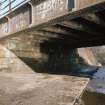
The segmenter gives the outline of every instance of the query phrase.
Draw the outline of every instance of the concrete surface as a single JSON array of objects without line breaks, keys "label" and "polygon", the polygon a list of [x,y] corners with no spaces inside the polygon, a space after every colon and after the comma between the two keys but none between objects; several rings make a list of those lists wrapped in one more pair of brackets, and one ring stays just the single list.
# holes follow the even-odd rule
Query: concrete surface
[{"label": "concrete surface", "polygon": [[89,80],[85,78],[76,77],[61,75],[63,76],[57,75],[39,74],[14,74],[0,73],[0,105],[74,105],[75,101],[79,98],[87,84]]}]

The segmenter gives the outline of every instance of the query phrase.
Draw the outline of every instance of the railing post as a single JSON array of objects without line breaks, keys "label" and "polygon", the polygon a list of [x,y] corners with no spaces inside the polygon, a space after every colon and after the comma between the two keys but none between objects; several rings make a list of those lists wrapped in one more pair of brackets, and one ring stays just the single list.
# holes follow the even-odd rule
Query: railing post
[{"label": "railing post", "polygon": [[2,5],[0,0],[0,2],[0,17],[1,15],[1,7]]},{"label": "railing post", "polygon": [[9,12],[11,12],[11,0],[9,0]]}]

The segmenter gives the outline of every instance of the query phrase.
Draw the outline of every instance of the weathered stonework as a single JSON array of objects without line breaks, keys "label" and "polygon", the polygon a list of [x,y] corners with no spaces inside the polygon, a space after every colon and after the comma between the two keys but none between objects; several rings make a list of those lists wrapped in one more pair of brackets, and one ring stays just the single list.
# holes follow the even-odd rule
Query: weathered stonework
[{"label": "weathered stonework", "polygon": [[23,62],[14,54],[12,53],[14,52],[12,52],[6,48],[1,45],[0,46],[0,72],[11,73],[21,73],[19,74],[24,73],[33,73],[33,72],[30,67],[29,67]]},{"label": "weathered stonework", "polygon": [[[4,46],[14,53],[15,54],[31,68],[32,68],[33,71],[38,72],[42,72],[59,73],[68,72],[72,72],[72,70],[80,70],[83,65],[88,66],[88,65],[95,66],[97,65],[97,61],[94,56],[93,54],[88,48],[84,49],[71,49],[67,44],[66,46],[63,42],[62,44],[57,42],[52,43],[44,41],[43,42],[39,41],[42,40],[38,37],[37,41],[36,38],[34,35],[21,35],[16,37],[10,38],[9,39],[2,42],[3,46]],[[1,53],[1,56],[3,56],[3,53]],[[10,55],[10,59],[12,59],[11,57]],[[16,65],[18,65],[17,63]]]},{"label": "weathered stonework", "polygon": [[37,4],[36,2],[33,10],[34,14],[35,19],[34,17],[34,23],[37,25],[48,21],[59,16],[63,15],[68,12],[68,0],[47,0],[41,3],[38,2]]},{"label": "weathered stonework", "polygon": [[97,4],[101,2],[105,1],[105,0],[76,0],[76,9],[79,9],[89,7],[91,5]]},{"label": "weathered stonework", "polygon": [[[14,33],[19,31],[23,29],[28,27],[30,24],[30,19],[31,21],[30,16],[31,18],[30,13],[30,9],[29,5],[28,5],[24,6],[24,8],[19,8],[21,9],[19,10],[18,10],[9,16],[9,31],[10,33]],[[22,13],[20,10],[22,9]]]}]

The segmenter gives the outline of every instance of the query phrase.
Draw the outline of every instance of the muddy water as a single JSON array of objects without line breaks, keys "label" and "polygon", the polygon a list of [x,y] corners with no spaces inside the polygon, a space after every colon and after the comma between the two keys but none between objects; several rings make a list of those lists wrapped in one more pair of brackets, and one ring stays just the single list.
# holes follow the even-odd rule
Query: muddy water
[{"label": "muddy water", "polygon": [[105,95],[103,94],[93,92],[85,91],[82,97],[83,101],[84,101],[84,105],[105,105]]}]

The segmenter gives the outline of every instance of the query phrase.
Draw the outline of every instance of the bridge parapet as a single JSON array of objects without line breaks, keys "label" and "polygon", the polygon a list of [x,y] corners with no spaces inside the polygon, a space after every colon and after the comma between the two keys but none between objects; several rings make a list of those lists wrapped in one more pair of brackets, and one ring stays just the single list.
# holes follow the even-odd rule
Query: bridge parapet
[{"label": "bridge parapet", "polygon": [[[64,15],[74,8],[74,3],[73,1],[75,0],[48,0],[44,0],[40,2],[38,1],[34,1],[34,2],[32,1],[27,3],[23,6],[18,9],[17,8],[14,12],[13,9],[9,14],[2,18],[3,21],[0,22],[0,27],[1,27],[0,29],[1,35],[0,37],[3,37],[8,35],[11,34],[15,33],[22,30],[26,28],[28,28],[31,26],[29,25],[36,26],[40,24],[44,23],[50,20],[58,17]],[[72,2],[72,6],[71,4]]]},{"label": "bridge parapet", "polygon": [[74,0],[47,0],[44,2],[39,4],[38,2],[36,6],[36,2],[33,7],[34,24],[37,24],[35,25],[46,22],[50,20],[58,17],[64,15],[70,11],[74,8]]},{"label": "bridge parapet", "polygon": [[75,3],[76,9],[78,10],[79,9],[88,7],[93,5],[96,4],[103,2],[105,2],[105,0],[76,0]]}]

